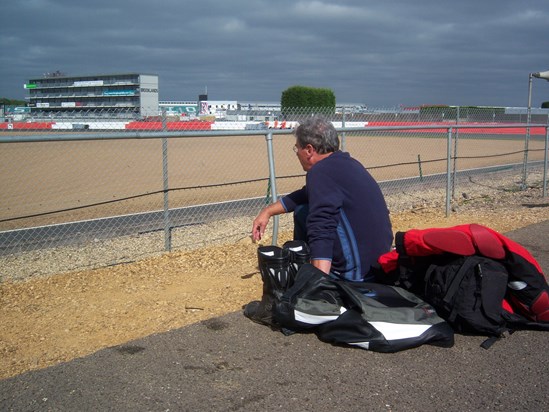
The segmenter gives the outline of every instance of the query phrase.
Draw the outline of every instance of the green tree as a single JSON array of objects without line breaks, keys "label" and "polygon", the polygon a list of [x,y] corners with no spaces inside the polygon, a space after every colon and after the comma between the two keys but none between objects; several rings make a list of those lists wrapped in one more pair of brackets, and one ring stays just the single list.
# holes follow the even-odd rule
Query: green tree
[{"label": "green tree", "polygon": [[544,102],[541,104],[541,108],[549,108],[549,101],[545,101],[547,102]]},{"label": "green tree", "polygon": [[335,113],[336,103],[335,95],[332,90],[325,88],[318,88],[296,85],[289,88],[282,92],[281,99],[281,111],[286,116],[289,114],[310,114],[314,113],[325,114],[331,114]]}]

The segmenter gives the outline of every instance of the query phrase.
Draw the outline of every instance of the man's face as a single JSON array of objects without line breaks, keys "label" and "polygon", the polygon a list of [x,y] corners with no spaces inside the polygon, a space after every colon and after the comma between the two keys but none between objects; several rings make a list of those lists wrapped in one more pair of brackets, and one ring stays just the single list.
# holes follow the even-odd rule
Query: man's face
[{"label": "man's face", "polygon": [[311,160],[312,156],[312,150],[313,150],[311,145],[308,145],[303,148],[299,146],[300,145],[296,142],[293,149],[304,171],[308,171],[312,166]]}]

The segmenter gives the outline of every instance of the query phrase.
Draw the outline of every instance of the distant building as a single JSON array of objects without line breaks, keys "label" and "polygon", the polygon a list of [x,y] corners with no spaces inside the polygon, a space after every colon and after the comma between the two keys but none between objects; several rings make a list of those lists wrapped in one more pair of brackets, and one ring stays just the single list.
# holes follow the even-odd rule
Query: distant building
[{"label": "distant building", "polygon": [[200,95],[198,101],[160,101],[159,106],[160,114],[164,113],[168,116],[176,116],[193,118],[194,117],[211,115],[219,119],[225,119],[229,110],[236,110],[240,107],[237,101],[219,101],[207,100],[207,95]]},{"label": "distant building", "polygon": [[23,87],[29,91],[27,99],[33,117],[58,118],[66,117],[71,118],[79,117],[86,118],[144,118],[158,115],[158,75],[127,73],[123,74],[91,75],[87,76],[70,76],[58,75],[31,79]]},{"label": "distant building", "polygon": [[229,100],[219,101],[207,100],[207,95],[205,100],[199,100],[199,107],[200,115],[213,115],[217,118],[222,119],[226,117],[227,111],[232,110],[236,110],[240,107],[237,101],[227,101]]},{"label": "distant building", "polygon": [[3,118],[8,121],[22,121],[27,120],[30,116],[30,108],[26,107],[10,105],[0,105],[0,118]]},{"label": "distant building", "polygon": [[198,115],[198,101],[160,101],[159,104],[160,115],[164,114],[167,116],[176,116],[192,118],[196,118]]}]

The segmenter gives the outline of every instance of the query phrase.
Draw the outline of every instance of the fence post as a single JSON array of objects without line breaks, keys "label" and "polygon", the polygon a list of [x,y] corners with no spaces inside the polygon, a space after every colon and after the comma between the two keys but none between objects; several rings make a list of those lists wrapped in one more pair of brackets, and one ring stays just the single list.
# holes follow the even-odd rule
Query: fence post
[{"label": "fence post", "polygon": [[542,197],[546,197],[547,195],[547,164],[549,156],[549,126],[545,126],[545,151],[543,157],[543,184]]},{"label": "fence post", "polygon": [[528,96],[527,119],[527,123],[524,150],[523,169],[521,185],[521,190],[526,190],[527,174],[528,155],[530,135],[531,111],[531,101],[532,79],[532,73],[529,76],[529,91]]},{"label": "fence post", "polygon": [[164,247],[165,251],[171,251],[171,231],[169,215],[169,196],[168,173],[168,145],[167,138],[163,136],[162,141],[162,152],[163,174],[163,211],[164,233]]},{"label": "fence post", "polygon": [[[272,132],[268,132],[265,136],[267,144],[267,150],[269,166],[269,178],[271,193],[271,199],[272,203],[278,202],[277,201],[276,176],[273,149],[273,144],[272,142],[273,136]],[[272,245],[276,245],[278,240],[279,216],[273,216],[273,226]]]},{"label": "fence post", "polygon": [[459,129],[459,124],[460,108],[461,107],[457,106],[456,113],[456,128],[454,136],[454,156],[453,167],[452,190],[452,199],[455,199],[455,185],[457,169],[457,155],[458,151]]},{"label": "fence post", "polygon": [[[171,251],[171,229],[169,211],[169,195],[168,172],[168,141],[167,137],[162,137],[162,154],[163,176],[163,212],[164,234],[164,247],[165,251]],[[162,129],[164,133],[167,129],[166,116],[166,111],[164,107],[162,110]]]},{"label": "fence post", "polygon": [[[346,133],[344,132],[342,132],[341,137],[341,151],[345,152],[346,150]],[[346,126],[346,117],[345,106],[343,106],[342,111],[342,128],[344,129]]]},{"label": "fence post", "polygon": [[452,160],[452,127],[449,127],[447,137],[447,169],[446,202],[446,217],[450,217],[451,195],[451,184],[452,176],[451,172],[452,166],[451,168]]},{"label": "fence post", "polygon": [[417,156],[418,161],[418,165],[419,171],[420,182],[423,182],[423,176],[422,169],[421,156],[419,153]]}]

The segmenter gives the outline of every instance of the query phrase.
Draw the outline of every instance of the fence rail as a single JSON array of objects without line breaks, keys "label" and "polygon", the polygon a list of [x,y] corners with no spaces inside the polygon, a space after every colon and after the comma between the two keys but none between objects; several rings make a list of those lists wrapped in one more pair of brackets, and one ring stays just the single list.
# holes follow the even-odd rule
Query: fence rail
[{"label": "fence rail", "polygon": [[[9,263],[42,252],[69,256],[77,254],[106,255],[102,260],[96,256],[74,266],[79,267],[113,264],[143,255],[237,240],[248,235],[252,218],[263,205],[304,184],[304,175],[292,150],[294,141],[292,128],[244,129],[204,130],[127,131],[67,130],[33,131],[29,128],[0,131],[0,186],[3,190],[0,206],[0,271],[9,271]],[[517,190],[524,189],[533,178],[543,186],[543,196],[547,195],[548,146],[548,123],[493,123],[493,117],[482,123],[476,115],[474,123],[439,122],[395,122],[391,112],[383,120],[376,113],[377,126],[368,118],[362,127],[338,116],[334,122],[340,134],[342,148],[363,163],[380,183],[392,211],[402,207],[402,200],[432,191],[448,216],[459,192],[463,192],[472,179],[491,185],[498,175],[510,177]],[[273,221],[273,242],[277,241],[279,231],[290,227],[289,219],[282,217]],[[121,245],[123,240],[139,244],[135,251]]]}]

